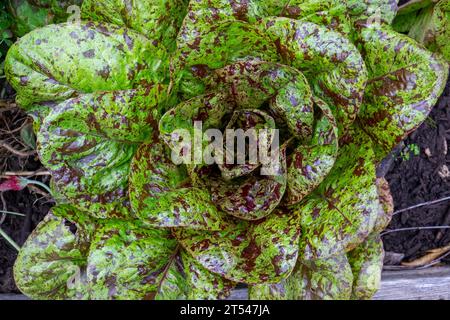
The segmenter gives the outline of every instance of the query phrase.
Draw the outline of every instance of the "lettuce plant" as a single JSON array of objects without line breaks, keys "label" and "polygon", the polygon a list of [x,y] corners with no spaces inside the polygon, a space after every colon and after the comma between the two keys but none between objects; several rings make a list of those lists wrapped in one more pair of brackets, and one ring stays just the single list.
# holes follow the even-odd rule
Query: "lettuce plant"
[{"label": "lettuce plant", "polygon": [[[6,62],[7,77],[17,91],[17,102],[35,117],[40,159],[53,175],[53,187],[59,203],[26,241],[14,266],[17,285],[26,294],[35,298],[83,299],[225,299],[237,282],[248,284],[250,298],[275,299],[369,299],[378,289],[384,253],[379,235],[391,218],[392,202],[386,180],[376,178],[375,166],[389,151],[424,120],[444,88],[448,74],[448,65],[440,56],[426,50],[413,39],[393,31],[391,24],[397,12],[396,0],[200,1],[169,0],[158,2],[115,0],[83,1],[82,23],[51,25],[25,35],[10,49]],[[204,133],[211,128],[279,128],[282,133],[281,160],[275,175],[261,175],[261,164],[210,165],[205,162],[193,165],[177,165],[171,160],[173,131],[179,129],[195,132],[194,121],[202,121]]]}]

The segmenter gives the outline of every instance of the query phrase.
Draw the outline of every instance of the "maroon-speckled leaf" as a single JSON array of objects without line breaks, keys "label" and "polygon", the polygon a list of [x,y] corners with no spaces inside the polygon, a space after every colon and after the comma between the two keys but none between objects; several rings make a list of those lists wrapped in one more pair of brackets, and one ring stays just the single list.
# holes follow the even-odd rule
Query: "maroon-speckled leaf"
[{"label": "maroon-speckled leaf", "polygon": [[380,147],[377,151],[377,157],[382,158],[397,144],[420,125],[426,118],[442,92],[445,86],[448,73],[448,65],[440,58],[420,46],[413,40],[404,35],[398,34],[390,29],[377,26],[372,26],[361,30],[359,45],[364,53],[364,58],[369,71],[369,80],[365,94],[364,103],[359,115],[363,128]]},{"label": "maroon-speckled leaf", "polygon": [[390,25],[394,19],[397,13],[398,9],[398,0],[347,0],[343,2],[347,5],[348,13],[350,17],[356,25],[363,24],[361,25],[374,24],[385,24]]},{"label": "maroon-speckled leaf", "polygon": [[293,67],[302,70],[311,85],[315,94],[330,105],[338,122],[341,135],[355,119],[361,105],[367,78],[367,71],[363,60],[356,48],[349,40],[339,33],[322,26],[313,23],[284,18],[271,18],[263,19],[258,25],[259,29],[267,34],[277,46],[277,50],[281,57]]},{"label": "maroon-speckled leaf", "polygon": [[160,0],[156,1],[142,0],[135,0],[131,1],[127,0],[84,0],[82,6],[82,18],[87,20],[108,22],[120,26],[125,26],[142,34],[153,41],[161,42],[169,49],[173,49],[175,45],[175,39],[186,13],[188,0]]},{"label": "maroon-speckled leaf", "polygon": [[300,203],[294,207],[294,211],[298,211],[301,216],[302,234],[300,245],[300,261],[306,261],[319,258],[321,259],[338,254],[343,251],[352,249],[364,240],[373,229],[380,212],[378,195],[375,183],[375,174],[374,153],[372,149],[372,141],[365,135],[361,129],[354,125],[340,140],[340,147],[337,160],[331,172],[317,189]]},{"label": "maroon-speckled leaf", "polygon": [[249,222],[232,218],[228,218],[222,230],[213,232],[179,229],[175,230],[175,235],[182,245],[203,267],[232,281],[253,284],[265,282],[277,282],[288,275],[294,267],[297,259],[299,234],[300,236],[299,215],[287,209],[277,208],[271,215],[255,222]]},{"label": "maroon-speckled leaf", "polygon": [[146,139],[157,132],[155,119],[159,118],[158,104],[165,95],[165,87],[157,85],[140,90],[130,90],[85,94],[54,106],[45,118],[38,134],[38,151],[42,162],[51,171],[55,185],[62,196],[77,207],[95,217],[104,218],[116,216],[123,217],[129,215],[128,183],[129,167],[138,143]]},{"label": "maroon-speckled leaf", "polygon": [[249,287],[249,295],[250,299],[289,300],[347,300],[351,298],[353,276],[350,265],[345,254],[340,254],[324,259],[320,259],[297,264],[293,272],[287,278],[276,284],[261,284]]},{"label": "maroon-speckled leaf", "polygon": [[139,222],[128,222],[112,221],[100,226],[92,242],[87,262],[87,280],[89,284],[90,295],[92,299],[152,299],[164,300],[169,299],[212,299],[226,298],[235,284],[216,275],[211,273],[200,265],[182,249],[171,235],[170,230],[156,229],[147,229]]},{"label": "maroon-speckled leaf", "polygon": [[289,204],[293,204],[297,203],[310,193],[322,182],[333,167],[336,160],[338,149],[338,133],[336,121],[328,105],[319,99],[315,99],[315,104],[320,111],[320,118],[316,120],[313,137],[307,144],[300,144],[289,157],[288,162],[288,196],[287,200]]},{"label": "maroon-speckled leaf", "polygon": [[161,142],[149,142],[141,145],[132,162],[130,177],[130,200],[135,213],[144,223],[157,227],[182,227],[209,230],[219,230],[223,214],[217,210],[207,189],[192,186],[184,166],[178,166],[173,163],[170,154],[170,150]]},{"label": "maroon-speckled leaf", "polygon": [[[14,278],[19,289],[28,296],[35,299],[89,299],[85,274],[85,269],[87,262],[87,255],[91,230],[80,225],[74,225],[64,218],[59,217],[54,214],[69,215],[75,215],[74,211],[66,206],[57,206],[44,218],[28,238],[22,247],[14,266]],[[70,211],[63,213],[60,211]]]}]

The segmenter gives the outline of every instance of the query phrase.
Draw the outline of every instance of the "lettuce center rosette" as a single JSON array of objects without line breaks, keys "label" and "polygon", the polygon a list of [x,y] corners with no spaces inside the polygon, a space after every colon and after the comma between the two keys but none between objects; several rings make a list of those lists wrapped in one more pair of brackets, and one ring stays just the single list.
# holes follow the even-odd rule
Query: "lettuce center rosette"
[{"label": "lettuce center rosette", "polygon": [[[12,47],[6,62],[8,78],[18,92],[18,103],[35,116],[40,159],[52,173],[55,193],[59,203],[28,239],[18,257],[14,273],[20,290],[36,298],[109,299],[211,299],[227,297],[236,283],[248,284],[250,298],[279,299],[328,299],[371,298],[379,286],[383,255],[379,234],[390,220],[392,202],[386,181],[376,176],[376,165],[397,143],[422,123],[443,90],[449,67],[442,59],[390,27],[397,11],[396,1],[320,1],[192,0],[189,5],[177,0],[156,4],[110,0],[83,3],[85,22],[49,26],[26,35]],[[215,129],[227,136],[236,131],[266,133],[255,136],[253,142],[277,158],[250,160],[255,151],[251,143],[244,144],[243,152],[234,154],[211,135]],[[167,18],[170,12],[186,12],[172,21]]]}]

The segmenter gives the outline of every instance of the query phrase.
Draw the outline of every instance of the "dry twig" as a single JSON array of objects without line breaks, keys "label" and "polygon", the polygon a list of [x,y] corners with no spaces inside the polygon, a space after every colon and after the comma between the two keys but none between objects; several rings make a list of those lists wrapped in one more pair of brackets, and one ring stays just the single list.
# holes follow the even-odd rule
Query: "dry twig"
[{"label": "dry twig", "polygon": [[8,151],[20,157],[28,157],[36,154],[36,152],[35,150],[29,151],[23,151],[17,150],[12,147],[6,143],[2,141],[0,141],[0,148],[2,147]]}]

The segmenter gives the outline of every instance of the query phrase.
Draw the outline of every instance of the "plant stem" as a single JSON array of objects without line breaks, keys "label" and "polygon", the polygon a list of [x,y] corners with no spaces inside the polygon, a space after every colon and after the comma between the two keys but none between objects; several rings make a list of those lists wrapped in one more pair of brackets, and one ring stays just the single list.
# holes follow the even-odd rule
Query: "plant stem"
[{"label": "plant stem", "polygon": [[25,214],[14,212],[2,210],[0,210],[0,213],[8,214],[13,215],[25,217]]},{"label": "plant stem", "polygon": [[407,211],[421,207],[439,203],[442,202],[450,200],[450,196],[448,197],[446,197],[439,199],[427,202],[422,203],[409,207],[399,210],[395,211],[392,215],[396,215]]},{"label": "plant stem", "polygon": [[13,247],[18,251],[20,251],[20,248],[16,242],[11,238],[0,228],[0,235]]},{"label": "plant stem", "polygon": [[39,181],[34,180],[24,179],[28,185],[29,184],[37,185],[43,188],[51,195],[52,195],[52,192],[49,187],[45,184]]},{"label": "plant stem", "polygon": [[390,230],[386,230],[386,231],[381,233],[380,235],[383,236],[391,233],[407,231],[415,231],[426,230],[445,229],[450,229],[450,226],[426,226],[422,227],[416,227],[402,228]]}]

